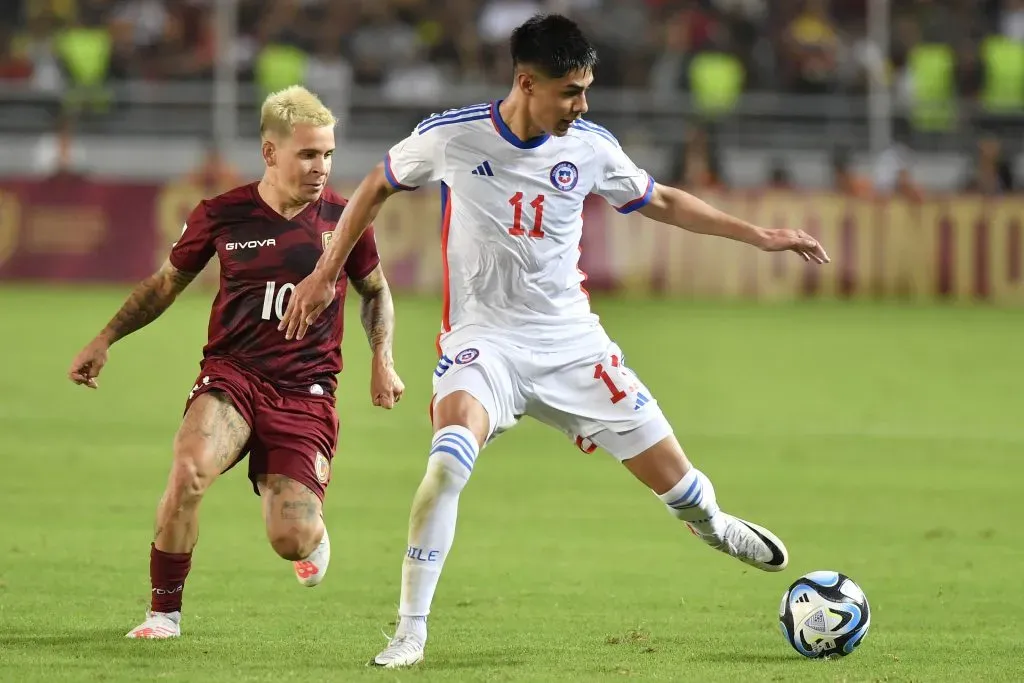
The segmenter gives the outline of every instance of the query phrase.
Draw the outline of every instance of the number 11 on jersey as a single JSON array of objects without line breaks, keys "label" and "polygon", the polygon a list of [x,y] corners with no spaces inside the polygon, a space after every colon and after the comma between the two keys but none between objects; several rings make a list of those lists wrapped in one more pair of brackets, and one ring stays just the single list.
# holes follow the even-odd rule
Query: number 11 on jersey
[{"label": "number 11 on jersey", "polygon": [[535,199],[530,202],[529,206],[534,209],[533,226],[531,230],[527,232],[522,228],[523,208],[523,203],[524,195],[520,190],[514,194],[509,200],[509,204],[514,207],[513,225],[509,230],[509,234],[515,236],[521,236],[526,235],[535,239],[542,239],[545,235],[542,228],[543,220],[543,212],[544,194],[538,195]]}]

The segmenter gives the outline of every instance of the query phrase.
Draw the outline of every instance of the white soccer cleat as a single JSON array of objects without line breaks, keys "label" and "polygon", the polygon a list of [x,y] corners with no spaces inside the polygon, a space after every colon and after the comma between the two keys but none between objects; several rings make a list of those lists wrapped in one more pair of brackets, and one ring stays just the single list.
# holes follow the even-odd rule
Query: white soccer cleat
[{"label": "white soccer cleat", "polygon": [[388,646],[375,657],[370,664],[374,666],[385,668],[398,668],[412,666],[424,661],[424,641],[415,634],[408,633],[406,634],[398,634],[390,640]]},{"label": "white soccer cleat", "polygon": [[782,571],[788,565],[788,552],[781,540],[767,529],[723,512],[719,512],[724,523],[719,534],[700,534],[692,525],[688,525],[693,533],[710,546],[761,570],[771,572]]},{"label": "white soccer cleat", "polygon": [[180,626],[181,613],[177,611],[169,613],[146,611],[147,618],[144,622],[127,633],[126,638],[143,639],[162,639],[180,637],[181,633]]},{"label": "white soccer cleat", "polygon": [[330,543],[327,531],[325,526],[321,541],[316,548],[306,559],[293,562],[294,572],[299,583],[307,587],[315,587],[321,583],[326,573],[330,559]]}]

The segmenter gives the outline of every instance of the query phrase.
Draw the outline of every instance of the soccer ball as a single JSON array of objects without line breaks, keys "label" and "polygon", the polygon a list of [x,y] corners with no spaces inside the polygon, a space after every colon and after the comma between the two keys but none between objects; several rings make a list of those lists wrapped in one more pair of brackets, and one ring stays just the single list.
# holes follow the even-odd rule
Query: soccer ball
[{"label": "soccer ball", "polygon": [[788,643],[798,652],[808,658],[824,658],[849,655],[861,643],[869,628],[870,616],[868,601],[862,589],[848,577],[835,571],[814,571],[799,578],[791,585],[782,598],[779,617],[781,630]]}]

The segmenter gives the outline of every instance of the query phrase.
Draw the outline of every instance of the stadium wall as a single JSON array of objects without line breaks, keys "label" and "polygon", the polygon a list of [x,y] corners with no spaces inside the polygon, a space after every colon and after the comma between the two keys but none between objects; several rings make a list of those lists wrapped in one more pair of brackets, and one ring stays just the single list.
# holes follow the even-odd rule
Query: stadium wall
[{"label": "stadium wall", "polygon": [[[822,239],[834,262],[825,268],[807,266],[797,258],[765,254],[736,243],[699,236],[658,225],[636,214],[622,216],[594,196],[587,202],[581,268],[588,274],[587,289],[631,295],[776,301],[825,298],[978,301],[1016,305],[1024,303],[1024,199],[952,195],[915,202],[900,200],[863,201],[826,193],[791,193],[748,191],[704,196],[713,205],[767,226],[803,228]],[[106,183],[78,176],[0,182],[0,281],[125,282],[142,278],[165,258],[170,244],[179,236],[186,214],[211,191],[186,183]],[[439,194],[426,188],[392,198],[376,222],[378,241],[388,276],[395,290],[439,294],[442,278],[439,250]],[[201,280],[208,286],[217,276],[214,263]]]}]

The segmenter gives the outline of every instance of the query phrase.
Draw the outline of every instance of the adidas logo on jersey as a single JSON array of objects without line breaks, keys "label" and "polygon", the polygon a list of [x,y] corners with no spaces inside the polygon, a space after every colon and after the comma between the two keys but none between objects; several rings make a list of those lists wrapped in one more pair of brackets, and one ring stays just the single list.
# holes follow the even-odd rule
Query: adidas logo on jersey
[{"label": "adidas logo on jersey", "polygon": [[494,173],[491,168],[489,161],[484,161],[483,163],[477,166],[475,170],[472,171],[471,175],[494,177]]},{"label": "adidas logo on jersey", "polygon": [[638,392],[634,408],[634,411],[638,411],[649,402],[649,398],[645,396],[642,392]]}]

